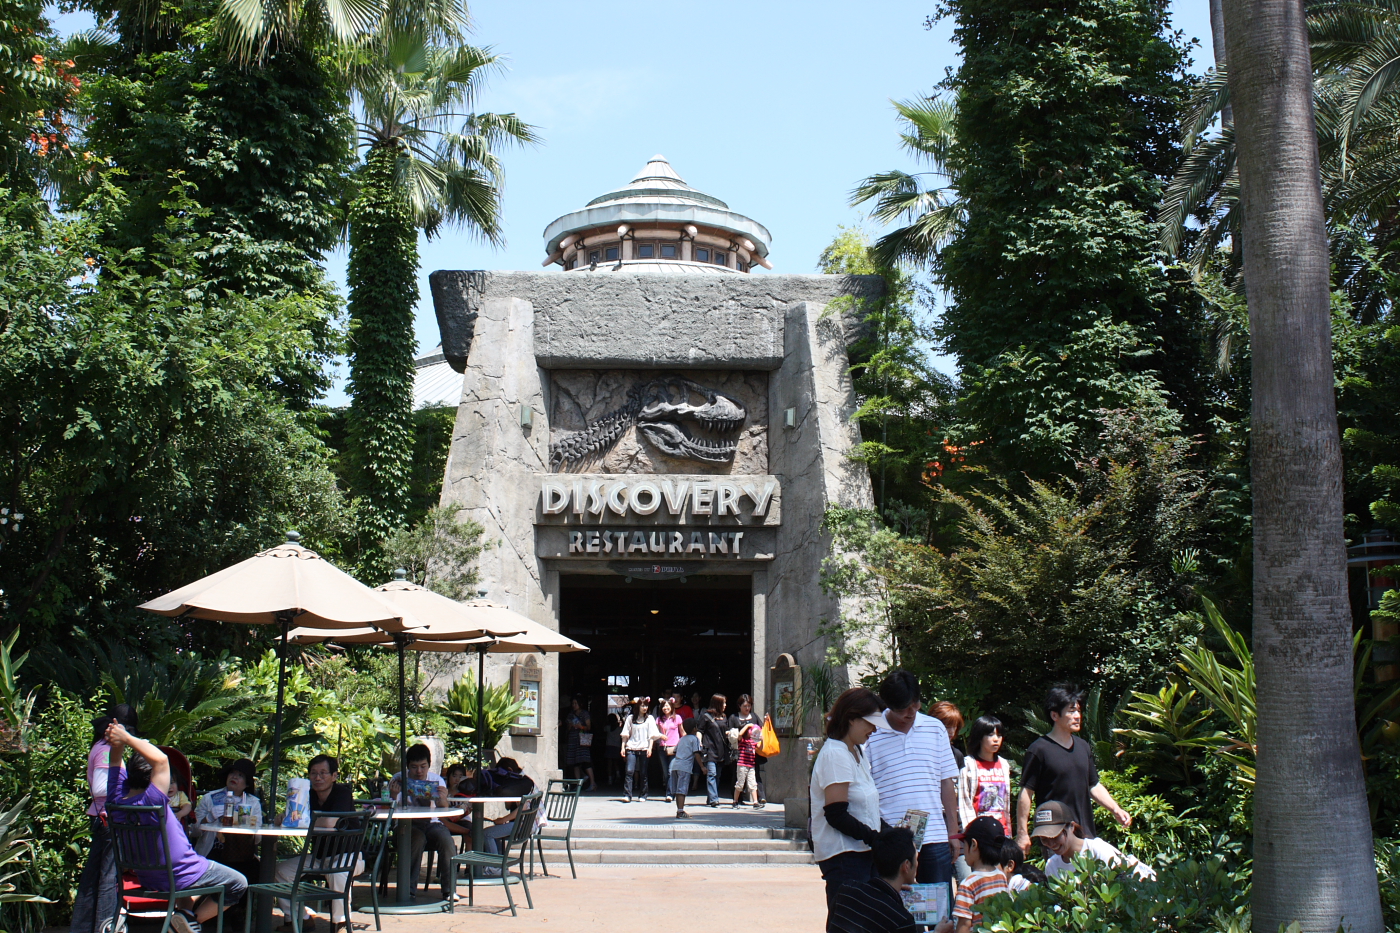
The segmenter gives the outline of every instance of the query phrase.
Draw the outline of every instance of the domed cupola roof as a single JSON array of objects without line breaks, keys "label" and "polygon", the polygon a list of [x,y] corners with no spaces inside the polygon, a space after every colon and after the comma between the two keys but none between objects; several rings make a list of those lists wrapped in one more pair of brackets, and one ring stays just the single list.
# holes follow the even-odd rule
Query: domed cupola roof
[{"label": "domed cupola roof", "polygon": [[[591,244],[608,231],[620,231],[617,236],[621,241],[634,236],[639,242],[652,233],[664,239],[665,231],[683,231],[682,240],[696,240],[696,246],[687,249],[686,265],[705,250],[705,246],[731,247],[724,252],[735,256],[728,271],[743,271],[753,264],[766,265],[772,235],[762,224],[731,210],[723,200],[690,187],[661,154],[655,156],[624,186],[591,199],[585,207],[557,218],[545,228],[547,264],[558,262],[571,270],[588,257],[579,257],[572,266],[569,259],[585,239]],[[642,263],[647,256],[627,256],[625,264]],[[667,262],[665,271],[694,271],[674,268]],[[713,268],[699,271],[726,271],[709,263]],[[652,271],[640,267],[628,271]]]}]

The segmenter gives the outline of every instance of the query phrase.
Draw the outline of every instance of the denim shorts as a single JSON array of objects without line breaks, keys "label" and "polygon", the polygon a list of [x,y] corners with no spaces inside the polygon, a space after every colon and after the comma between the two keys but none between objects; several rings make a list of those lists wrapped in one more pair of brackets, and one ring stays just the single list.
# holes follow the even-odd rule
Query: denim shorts
[{"label": "denim shorts", "polygon": [[672,795],[684,795],[688,794],[692,776],[691,771],[683,771],[674,769],[670,771],[670,791]]},{"label": "denim shorts", "polygon": [[248,881],[241,873],[220,863],[211,861],[208,868],[195,885],[201,887],[223,886],[225,890],[224,904],[226,908],[240,902],[248,886]]}]

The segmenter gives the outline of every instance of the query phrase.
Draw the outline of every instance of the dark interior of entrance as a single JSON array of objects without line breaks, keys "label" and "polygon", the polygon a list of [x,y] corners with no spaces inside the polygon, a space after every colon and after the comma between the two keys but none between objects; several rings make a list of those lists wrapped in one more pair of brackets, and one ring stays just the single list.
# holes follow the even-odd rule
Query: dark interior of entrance
[{"label": "dark interior of entrance", "polygon": [[560,698],[565,705],[576,694],[587,699],[597,743],[604,745],[609,696],[647,696],[658,698],[676,689],[686,698],[699,692],[705,705],[714,692],[728,696],[732,712],[738,694],[751,693],[752,594],[749,576],[692,576],[684,580],[626,582],[622,576],[564,575],[561,580],[559,617],[563,633],[590,647],[592,651],[559,656]]}]

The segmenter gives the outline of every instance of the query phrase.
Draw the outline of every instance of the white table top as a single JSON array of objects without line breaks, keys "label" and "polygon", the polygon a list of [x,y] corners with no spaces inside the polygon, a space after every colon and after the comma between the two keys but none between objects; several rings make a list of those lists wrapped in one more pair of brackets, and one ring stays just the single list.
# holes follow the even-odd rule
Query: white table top
[{"label": "white table top", "polygon": [[520,796],[491,796],[487,797],[448,797],[450,803],[481,804],[494,802],[509,803],[518,803],[524,798]]},{"label": "white table top", "polygon": [[387,811],[390,819],[433,819],[445,817],[452,817],[464,815],[465,811],[462,807],[450,807],[446,808],[409,806],[411,807],[400,807]]},{"label": "white table top", "polygon": [[286,836],[303,835],[307,834],[307,828],[291,828],[278,825],[267,824],[258,827],[242,826],[224,826],[220,824],[199,824],[198,829],[203,832],[260,836]]}]

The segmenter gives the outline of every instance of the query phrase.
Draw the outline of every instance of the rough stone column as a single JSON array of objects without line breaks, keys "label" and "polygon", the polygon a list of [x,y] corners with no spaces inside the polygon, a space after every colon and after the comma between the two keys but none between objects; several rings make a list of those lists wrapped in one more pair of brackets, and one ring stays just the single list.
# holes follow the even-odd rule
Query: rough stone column
[{"label": "rough stone column", "polygon": [[[534,311],[528,300],[504,297],[484,299],[477,309],[462,398],[452,436],[441,502],[464,506],[460,518],[473,520],[484,528],[483,542],[486,546],[479,559],[480,587],[491,601],[501,603],[547,626],[558,627],[553,604],[545,591],[543,562],[535,557],[532,528],[519,517],[533,513],[533,475],[546,469],[548,442],[546,391],[549,380],[534,360]],[[555,715],[557,711],[557,656],[544,655],[541,706],[542,735],[538,737],[507,737],[500,747],[502,754],[514,754],[537,780],[557,766]],[[492,684],[506,683],[515,655],[491,654],[486,661],[487,680]],[[523,407],[531,411],[531,425],[521,425]],[[475,657],[468,664],[475,674]]]},{"label": "rough stone column", "polygon": [[[839,314],[822,319],[824,304],[804,301],[789,305],[785,317],[784,360],[770,383],[770,469],[784,484],[784,523],[779,532],[778,548],[768,576],[766,665],[780,652],[792,653],[803,666],[825,659],[827,640],[816,635],[817,625],[836,623],[844,612],[858,612],[859,605],[846,605],[820,590],[821,563],[829,551],[829,538],[821,529],[821,517],[828,506],[871,508],[874,501],[866,466],[850,459],[848,453],[860,442],[859,429],[851,420],[857,406],[848,368],[847,341]],[[783,752],[767,769],[771,800],[807,794],[808,774],[802,740],[786,739]],[[821,711],[809,711],[803,734],[820,731]],[[783,411],[795,408],[795,426],[785,428]],[[849,671],[852,680],[859,671]]]}]

